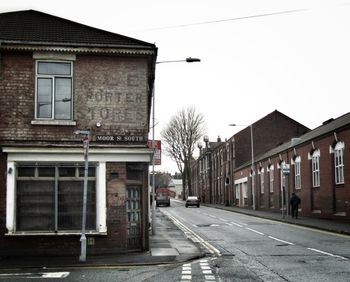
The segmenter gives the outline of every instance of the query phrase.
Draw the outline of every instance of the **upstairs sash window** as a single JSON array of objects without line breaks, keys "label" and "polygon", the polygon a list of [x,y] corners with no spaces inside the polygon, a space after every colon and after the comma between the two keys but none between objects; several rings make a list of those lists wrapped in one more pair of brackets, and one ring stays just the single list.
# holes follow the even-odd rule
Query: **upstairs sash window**
[{"label": "upstairs sash window", "polygon": [[38,61],[36,71],[36,118],[41,119],[70,120],[72,119],[72,62],[56,62]]}]

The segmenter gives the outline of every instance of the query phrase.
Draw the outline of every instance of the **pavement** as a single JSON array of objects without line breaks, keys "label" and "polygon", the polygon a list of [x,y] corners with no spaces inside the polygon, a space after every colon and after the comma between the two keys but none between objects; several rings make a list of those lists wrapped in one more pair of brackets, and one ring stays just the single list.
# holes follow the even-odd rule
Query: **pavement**
[{"label": "pavement", "polygon": [[322,219],[302,216],[303,215],[299,213],[298,219],[293,218],[289,215],[282,216],[282,212],[278,213],[278,212],[265,211],[259,210],[255,210],[230,206],[219,205],[211,204],[205,204],[205,206],[226,210],[234,212],[253,216],[291,224],[317,229],[330,232],[343,234],[350,235],[350,222],[346,222],[339,218],[339,220]]},{"label": "pavement", "polygon": [[[120,266],[137,265],[154,265],[165,264],[182,263],[203,257],[205,253],[198,245],[190,240],[160,209],[156,209],[155,223],[155,235],[150,229],[150,250],[146,252],[141,252],[111,255],[87,255],[86,262],[80,262],[77,256],[70,256],[64,257],[60,256],[50,257],[12,257],[0,258],[0,269],[47,268],[86,267]],[[287,215],[283,218],[282,214],[274,212],[246,209],[228,206],[209,204],[201,204],[204,206],[227,210],[229,211],[267,219],[333,232],[343,234],[350,235],[350,223],[332,220],[327,220],[314,218],[300,217],[294,220]]]},{"label": "pavement", "polygon": [[157,207],[155,219],[156,220],[154,236],[151,229],[149,235],[150,243],[150,250],[143,252],[136,252],[123,254],[91,255],[87,254],[85,262],[79,262],[79,256],[46,256],[0,257],[0,270],[9,269],[42,268],[65,268],[84,267],[123,266],[171,264],[189,261],[202,257],[206,254],[193,242],[164,214]]}]

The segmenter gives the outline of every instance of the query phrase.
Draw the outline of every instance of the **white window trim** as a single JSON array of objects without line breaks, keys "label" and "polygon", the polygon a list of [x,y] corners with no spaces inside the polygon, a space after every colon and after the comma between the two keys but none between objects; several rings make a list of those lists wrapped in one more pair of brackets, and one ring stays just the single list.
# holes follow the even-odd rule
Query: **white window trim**
[{"label": "white window trim", "polygon": [[[84,162],[83,148],[72,148],[68,149],[64,148],[34,148],[12,147],[4,147],[2,151],[8,154],[7,164],[6,209],[6,223],[7,235],[63,235],[80,234],[80,232],[74,233],[68,233],[63,231],[58,233],[40,232],[16,232],[16,177],[15,168],[16,162],[28,162],[32,161],[39,162]],[[96,180],[96,231],[90,233],[95,234],[106,235],[107,231],[106,218],[107,209],[106,200],[106,162],[146,162],[151,163],[151,159],[153,150],[145,148],[134,149],[120,148],[99,148],[89,150],[89,161],[97,163]]]},{"label": "white window trim", "polygon": [[300,190],[301,188],[301,157],[299,156],[297,156],[294,161],[294,173],[295,189]]},{"label": "white window trim", "polygon": [[265,183],[264,179],[265,181],[264,176],[265,178],[264,168],[263,168],[259,171],[260,177],[260,193],[263,194],[264,194],[265,187]]},{"label": "white window trim", "polygon": [[270,165],[268,169],[269,175],[269,192],[272,193],[274,192],[274,165]]},{"label": "white window trim", "polygon": [[[318,149],[314,151],[311,157],[312,166],[312,187],[316,188],[319,187],[320,187],[320,150]],[[315,164],[317,165],[317,169],[315,171],[314,167],[314,163]]]},{"label": "white window trim", "polygon": [[[344,163],[344,152],[345,146],[343,142],[338,142],[335,147],[334,150],[334,158],[335,176],[335,184],[344,184]],[[341,152],[341,165],[340,163],[337,167],[336,161],[337,153],[340,152]],[[337,175],[340,168],[341,173],[342,171],[341,181],[337,181]]]},{"label": "white window trim", "polygon": [[[69,63],[70,65],[71,76],[64,75],[63,77],[70,77],[71,79],[71,115],[70,119],[66,119],[62,121],[73,121],[74,97],[73,88],[74,90],[74,79],[73,66],[73,62],[68,60],[59,60],[37,59],[35,63],[35,116],[35,120],[42,121],[60,121],[60,119],[55,119],[55,106],[54,102],[55,94],[52,98],[52,111],[51,118],[42,118],[38,117],[37,98],[38,100],[38,77],[47,77],[51,78],[55,76],[56,75],[38,75],[38,65],[40,62],[59,63]],[[55,88],[54,85],[53,83],[53,88]]]}]

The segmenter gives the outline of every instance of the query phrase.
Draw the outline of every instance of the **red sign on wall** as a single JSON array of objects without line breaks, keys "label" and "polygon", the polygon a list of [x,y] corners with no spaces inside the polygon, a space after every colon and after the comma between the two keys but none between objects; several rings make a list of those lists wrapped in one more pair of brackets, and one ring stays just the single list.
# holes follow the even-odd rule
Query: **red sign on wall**
[{"label": "red sign on wall", "polygon": [[155,166],[156,165],[161,165],[161,141],[159,140],[148,140],[148,147],[154,149],[154,154],[153,158]]}]

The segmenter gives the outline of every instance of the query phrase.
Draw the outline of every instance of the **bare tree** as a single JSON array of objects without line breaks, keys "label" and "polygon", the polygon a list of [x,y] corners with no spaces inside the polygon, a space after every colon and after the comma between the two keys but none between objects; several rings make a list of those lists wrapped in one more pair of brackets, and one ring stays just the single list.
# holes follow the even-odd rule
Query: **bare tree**
[{"label": "bare tree", "polygon": [[191,170],[191,161],[193,157],[193,152],[197,143],[201,138],[205,132],[204,120],[204,116],[196,111],[194,107],[189,107],[189,108],[180,110],[177,114],[172,117],[167,125],[163,129],[161,132],[162,139],[165,143],[165,153],[171,157],[175,161],[183,179],[183,199],[185,199],[185,188],[187,183],[189,195],[192,195]]}]

